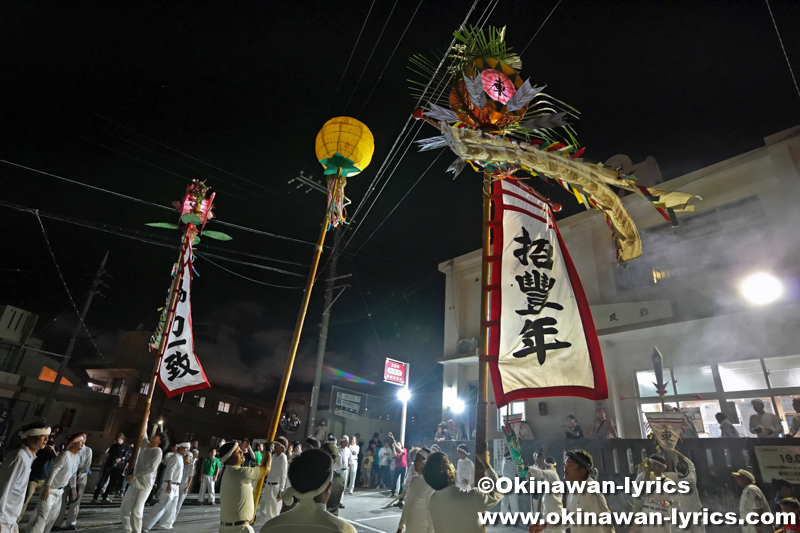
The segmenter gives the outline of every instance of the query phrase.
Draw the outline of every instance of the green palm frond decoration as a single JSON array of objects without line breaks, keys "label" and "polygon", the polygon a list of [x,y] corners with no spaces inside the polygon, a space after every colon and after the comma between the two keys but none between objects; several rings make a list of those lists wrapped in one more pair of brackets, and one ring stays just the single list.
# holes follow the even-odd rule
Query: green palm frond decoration
[{"label": "green palm frond decoration", "polygon": [[488,34],[482,29],[473,26],[454,32],[454,36],[461,43],[454,46],[454,52],[449,56],[452,60],[451,68],[460,73],[466,64],[478,57],[492,57],[504,63],[515,70],[520,70],[522,66],[521,58],[516,54],[512,53],[512,49],[505,43],[505,28],[488,27]]}]

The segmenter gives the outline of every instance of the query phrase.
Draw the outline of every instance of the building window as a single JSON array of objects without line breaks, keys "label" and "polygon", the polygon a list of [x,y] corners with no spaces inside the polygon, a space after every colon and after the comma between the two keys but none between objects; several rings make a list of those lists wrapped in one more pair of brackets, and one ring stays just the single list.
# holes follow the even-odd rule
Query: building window
[{"label": "building window", "polygon": [[[54,382],[57,376],[57,372],[54,370],[46,366],[43,366],[40,372],[39,379],[50,383]],[[60,383],[61,385],[74,386],[71,382],[62,376]]]},{"label": "building window", "polygon": [[149,382],[143,382],[140,387],[139,392],[139,394],[146,395],[149,393]]},{"label": "building window", "polygon": [[680,366],[672,368],[676,391],[678,395],[715,392],[716,388],[714,380],[711,366]]},{"label": "building window", "polygon": [[793,355],[789,356],[766,358],[764,361],[766,367],[771,388],[781,388],[796,387],[800,382],[800,355]]},{"label": "building window", "polygon": [[728,392],[735,391],[758,390],[768,388],[766,377],[759,359],[733,362],[723,363],[718,364],[720,376],[724,390]]},{"label": "building window", "polygon": [[201,396],[199,397],[195,396],[195,398],[199,398],[197,400],[197,406],[204,409],[206,401],[206,397]]},{"label": "building window", "polygon": [[229,413],[230,411],[231,404],[229,403],[220,401],[218,404],[218,412],[220,412]]},{"label": "building window", "polygon": [[[640,398],[653,397],[658,397],[657,387],[653,384],[657,381],[654,371],[641,371],[636,373],[636,377],[638,388]],[[667,395],[673,394],[670,376],[670,367],[663,368],[664,379],[667,383]]]},{"label": "building window", "polygon": [[511,417],[525,421],[525,401],[517,401],[509,404],[502,408],[498,409],[498,431],[502,431],[502,427],[506,421],[507,417]]},{"label": "building window", "polygon": [[239,406],[238,408],[237,406],[236,414],[242,416],[246,416],[247,414],[248,408]]}]

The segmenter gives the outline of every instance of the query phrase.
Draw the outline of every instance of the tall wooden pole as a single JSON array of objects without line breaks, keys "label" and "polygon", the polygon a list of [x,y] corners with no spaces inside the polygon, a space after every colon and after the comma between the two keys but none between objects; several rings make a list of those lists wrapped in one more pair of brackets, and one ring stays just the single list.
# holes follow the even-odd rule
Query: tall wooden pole
[{"label": "tall wooden pole", "polygon": [[178,267],[176,273],[174,274],[167,301],[167,312],[157,355],[149,384],[145,409],[134,446],[131,461],[128,468],[128,474],[132,474],[134,469],[142,439],[146,432],[154,391],[156,387],[158,372],[174,317],[183,274],[183,259],[186,248],[196,232],[195,226],[189,225],[181,243],[178,261]]},{"label": "tall wooden pole", "polygon": [[[276,436],[282,410],[298,347],[317,270],[330,220],[330,206],[328,206],[315,249],[309,274],[297,319],[288,357],[279,389],[267,435],[267,444],[272,443]],[[254,504],[257,509],[262,490],[264,475],[256,483],[254,490]],[[268,463],[270,451],[266,450],[262,462],[262,466]],[[341,179],[340,175],[330,179]]]},{"label": "tall wooden pole", "polygon": [[[491,271],[492,265],[489,259],[491,252],[491,228],[489,224],[492,217],[491,180],[491,174],[485,171],[483,186],[483,223],[482,246],[481,297],[481,315],[478,388],[475,453],[482,458],[489,465],[488,440],[488,388],[489,372],[487,356],[489,345],[490,292],[488,288],[491,280]],[[481,479],[484,475],[482,465],[476,461],[476,479]]]}]

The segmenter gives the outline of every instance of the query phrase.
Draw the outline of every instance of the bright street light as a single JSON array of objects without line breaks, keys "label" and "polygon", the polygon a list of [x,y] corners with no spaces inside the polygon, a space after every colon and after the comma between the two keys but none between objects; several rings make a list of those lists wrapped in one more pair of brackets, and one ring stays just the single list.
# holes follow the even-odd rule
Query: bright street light
[{"label": "bright street light", "polygon": [[397,395],[399,399],[403,402],[408,402],[411,396],[410,390],[405,387],[399,390]]},{"label": "bright street light", "polygon": [[456,399],[452,401],[450,407],[453,412],[457,414],[463,412],[465,408],[465,405],[463,401],[457,398]]},{"label": "bright street light", "polygon": [[763,305],[768,304],[776,300],[781,296],[783,289],[781,282],[775,277],[768,273],[761,272],[751,275],[744,280],[740,287],[740,291],[745,298],[756,305]]}]

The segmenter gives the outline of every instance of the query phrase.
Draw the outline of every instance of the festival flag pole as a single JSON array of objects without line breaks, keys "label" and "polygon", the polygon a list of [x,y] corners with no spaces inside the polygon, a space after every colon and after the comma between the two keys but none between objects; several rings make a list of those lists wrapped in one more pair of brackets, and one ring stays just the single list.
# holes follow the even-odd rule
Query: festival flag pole
[{"label": "festival flag pole", "polygon": [[[171,286],[155,332],[149,343],[151,349],[157,352],[148,387],[144,411],[135,442],[131,461],[128,467],[129,474],[133,472],[141,443],[147,429],[156,384],[160,383],[169,398],[190,391],[211,386],[194,351],[191,324],[191,281],[193,269],[193,246],[200,242],[199,235],[217,240],[231,240],[230,236],[220,232],[204,230],[206,222],[213,218],[213,201],[215,196],[203,182],[194,179],[188,186],[182,202],[172,202],[180,216],[182,227],[172,223],[149,223],[148,226],[169,229],[180,229],[182,234],[178,260],[173,270]],[[167,349],[171,352],[165,360]]]},{"label": "festival flag pole", "polygon": [[[490,329],[490,310],[491,298],[490,294],[491,286],[492,259],[491,252],[492,230],[491,226],[492,212],[491,184],[492,180],[491,172],[484,172],[483,191],[483,205],[481,297],[480,349],[476,431],[475,455],[483,458],[486,464],[489,464],[488,443],[488,397],[489,363],[487,358],[489,351]],[[476,465],[476,479],[484,478],[483,465],[478,461]]]},{"label": "festival flag pole", "polygon": [[[302,332],[307,310],[327,232],[331,229],[347,223],[345,207],[350,203],[344,194],[347,178],[363,171],[370,162],[374,151],[374,138],[367,126],[357,120],[347,117],[336,117],[326,122],[315,139],[315,150],[318,160],[326,169],[324,173],[327,177],[328,203],[313,257],[291,343],[290,348],[267,435],[267,444],[271,443],[275,440],[286,394]],[[262,474],[254,488],[254,508],[258,506],[266,474]],[[271,458],[268,450],[262,459],[261,465],[266,466]]]}]

